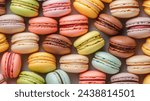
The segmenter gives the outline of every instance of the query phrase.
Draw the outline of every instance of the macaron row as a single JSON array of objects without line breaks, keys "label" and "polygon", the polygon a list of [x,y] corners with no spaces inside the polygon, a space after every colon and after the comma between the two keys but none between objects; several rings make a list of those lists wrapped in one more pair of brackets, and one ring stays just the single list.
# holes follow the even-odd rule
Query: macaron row
[{"label": "macaron row", "polygon": [[[109,0],[75,0],[73,3],[74,8],[80,13],[90,18],[97,18],[99,13],[103,10],[105,6],[103,2],[108,3],[110,3],[109,6],[110,11],[113,16],[120,18],[131,18],[139,15],[140,11],[139,6],[139,4],[137,0],[113,0],[115,1]],[[41,6],[42,6],[43,15],[47,17],[61,17],[70,14],[72,10],[71,7],[71,1],[69,0],[53,0],[55,1],[49,0],[41,0],[44,1]],[[34,17],[39,15],[39,11],[40,5],[38,2],[39,0],[38,1],[34,0],[23,0],[17,1],[15,0],[11,0],[10,9],[12,12],[18,15],[20,15],[24,17]],[[142,5],[146,14],[150,15],[150,9],[149,11],[150,6],[148,5],[150,2],[149,0],[144,0],[143,4]],[[5,6],[5,0],[2,0],[2,11],[0,14],[4,14],[6,13]]]}]

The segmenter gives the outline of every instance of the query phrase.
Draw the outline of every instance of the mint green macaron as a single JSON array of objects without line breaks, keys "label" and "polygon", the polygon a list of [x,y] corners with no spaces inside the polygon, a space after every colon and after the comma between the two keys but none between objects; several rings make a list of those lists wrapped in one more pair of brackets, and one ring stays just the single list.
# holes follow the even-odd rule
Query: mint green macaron
[{"label": "mint green macaron", "polygon": [[12,12],[18,15],[20,15],[24,17],[33,17],[38,16],[38,14],[39,4],[37,0],[12,0],[11,2],[10,9]]},{"label": "mint green macaron", "polygon": [[46,77],[46,83],[49,84],[70,84],[70,79],[67,73],[62,70],[58,69],[59,70],[56,70],[53,72],[47,74]]},{"label": "mint green macaron", "polygon": [[114,56],[109,53],[105,52],[98,52],[94,55],[96,56],[92,59],[92,63],[93,67],[105,73],[110,74],[115,74],[119,72],[120,70],[121,62],[118,58]]},{"label": "mint green macaron", "polygon": [[17,80],[17,84],[44,84],[45,82],[44,78],[41,76],[33,72],[27,71],[22,71],[20,74],[18,79]]}]

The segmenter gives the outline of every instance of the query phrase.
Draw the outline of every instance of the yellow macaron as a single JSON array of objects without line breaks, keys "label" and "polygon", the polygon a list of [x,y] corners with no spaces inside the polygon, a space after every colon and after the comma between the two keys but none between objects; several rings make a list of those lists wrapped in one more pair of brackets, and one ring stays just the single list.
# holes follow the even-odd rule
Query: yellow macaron
[{"label": "yellow macaron", "polygon": [[150,15],[150,0],[145,0],[143,3],[144,10],[146,14]]},{"label": "yellow macaron", "polygon": [[6,39],[6,36],[4,34],[0,34],[0,52],[2,52],[6,51],[9,47],[9,45]]},{"label": "yellow macaron", "polygon": [[146,42],[143,44],[142,49],[143,53],[147,55],[150,55],[150,38],[147,38]]},{"label": "yellow macaron", "polygon": [[143,84],[150,84],[150,74],[148,75],[144,78]]},{"label": "yellow macaron", "polygon": [[101,10],[102,11],[104,8],[104,4],[99,0],[75,0],[73,4],[75,9],[80,13],[90,18],[97,18],[97,17]]},{"label": "yellow macaron", "polygon": [[111,0],[100,0],[103,2],[107,3],[111,3],[113,1]]},{"label": "yellow macaron", "polygon": [[98,31],[92,31],[80,37],[74,42],[74,46],[77,50],[79,54],[83,55],[87,55],[91,54],[95,52],[103,47],[105,42],[104,39],[103,39]]},{"label": "yellow macaron", "polygon": [[40,73],[47,73],[56,69],[56,60],[55,56],[46,52],[36,52],[38,53],[31,54],[28,59],[28,68],[32,71]]}]

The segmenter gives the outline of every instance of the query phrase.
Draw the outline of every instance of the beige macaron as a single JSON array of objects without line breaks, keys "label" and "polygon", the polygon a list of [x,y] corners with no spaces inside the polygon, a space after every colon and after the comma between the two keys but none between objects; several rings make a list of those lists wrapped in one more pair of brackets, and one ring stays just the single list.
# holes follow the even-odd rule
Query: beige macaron
[{"label": "beige macaron", "polygon": [[127,71],[131,73],[138,74],[145,74],[150,73],[150,57],[145,55],[137,55],[132,57],[131,57],[126,60],[127,67]]},{"label": "beige macaron", "polygon": [[88,57],[82,55],[74,54],[69,54],[71,55],[66,55],[61,57],[59,63],[60,61],[60,68],[65,71],[71,73],[80,73],[85,71],[88,70],[88,65],[89,61]]},{"label": "beige macaron", "polygon": [[33,33],[27,32],[22,32],[24,33],[19,33],[12,36],[11,43],[12,43],[11,50],[16,53],[23,54],[27,54],[35,52],[39,50],[39,44],[38,46],[39,36]]}]

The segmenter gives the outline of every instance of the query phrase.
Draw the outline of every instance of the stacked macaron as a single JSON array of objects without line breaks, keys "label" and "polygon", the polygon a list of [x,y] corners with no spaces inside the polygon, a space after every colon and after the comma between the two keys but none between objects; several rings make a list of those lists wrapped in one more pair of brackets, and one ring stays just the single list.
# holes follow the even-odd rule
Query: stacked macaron
[{"label": "stacked macaron", "polygon": [[[11,83],[10,78],[18,84],[69,84],[73,83],[86,84],[105,84],[109,83],[114,84],[137,84],[139,83],[150,84],[150,17],[146,17],[150,15],[150,0],[143,0],[143,3],[139,0],[6,0],[0,0],[0,54],[2,54],[0,66],[0,84]],[[140,3],[145,8],[140,10]],[[142,11],[146,13],[146,15],[140,14]],[[126,32],[123,36],[119,34]],[[106,9],[106,2],[109,7]],[[110,11],[110,14],[106,12],[104,11]],[[77,77],[79,81],[75,81]],[[142,52],[144,54],[137,54]],[[140,80],[143,78],[142,83]],[[145,41],[145,43],[141,43]]]}]

